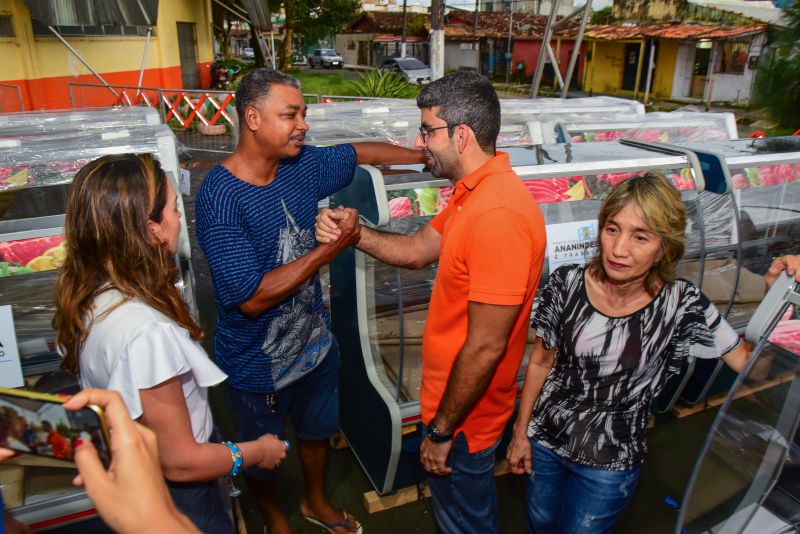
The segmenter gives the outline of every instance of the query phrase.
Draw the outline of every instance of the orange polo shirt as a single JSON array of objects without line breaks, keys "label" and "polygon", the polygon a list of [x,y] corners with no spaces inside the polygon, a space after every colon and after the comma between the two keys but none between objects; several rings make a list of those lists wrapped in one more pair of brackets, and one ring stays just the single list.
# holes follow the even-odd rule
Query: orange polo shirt
[{"label": "orange polo shirt", "polygon": [[499,437],[513,412],[517,393],[516,377],[525,351],[531,308],[539,281],[546,243],[545,227],[540,209],[510,166],[507,153],[498,152],[495,157],[459,181],[447,207],[429,223],[442,235],[438,269],[430,302],[423,338],[421,409],[423,421],[427,424],[435,415],[445,390],[451,369],[466,339],[468,327],[468,301],[498,305],[521,305],[504,354],[487,389],[454,432],[464,432],[471,452],[481,451],[491,446]]}]

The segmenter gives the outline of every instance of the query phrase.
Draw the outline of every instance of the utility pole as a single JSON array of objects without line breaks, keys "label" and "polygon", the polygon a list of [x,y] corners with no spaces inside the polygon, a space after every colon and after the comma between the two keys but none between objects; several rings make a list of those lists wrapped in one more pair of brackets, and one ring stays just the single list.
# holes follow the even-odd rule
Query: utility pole
[{"label": "utility pole", "polygon": [[478,19],[480,8],[480,0],[476,0],[475,5],[475,7],[473,19],[473,26],[472,31],[473,37],[475,37],[477,32]]},{"label": "utility pole", "polygon": [[513,17],[513,0],[509,0],[509,22],[508,35],[507,50],[505,55],[506,61],[506,70],[505,83],[508,84],[510,75],[512,55],[512,39]]},{"label": "utility pole", "polygon": [[[552,0],[551,8],[541,45],[533,78],[531,87],[530,98],[536,98],[543,73],[544,67],[548,57],[547,53],[549,49],[558,8],[559,0]],[[579,50],[579,43],[575,45],[575,50]],[[554,69],[559,68],[554,63]]]},{"label": "utility pole", "polygon": [[403,0],[402,23],[401,53],[400,57],[405,59],[406,55],[406,41],[407,19],[407,0]]},{"label": "utility pole", "polygon": [[444,0],[431,0],[431,30],[430,39],[432,80],[436,80],[444,76],[444,54],[445,50],[444,33],[444,23],[445,7]]}]

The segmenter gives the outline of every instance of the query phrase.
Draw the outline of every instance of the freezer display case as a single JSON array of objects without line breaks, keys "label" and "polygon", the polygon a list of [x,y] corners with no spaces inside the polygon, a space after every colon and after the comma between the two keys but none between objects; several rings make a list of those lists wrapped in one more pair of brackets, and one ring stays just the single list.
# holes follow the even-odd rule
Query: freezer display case
[{"label": "freezer display case", "polygon": [[110,130],[139,126],[152,126],[161,124],[160,115],[156,109],[147,107],[119,107],[117,108],[103,108],[83,110],[75,110],[31,112],[4,114],[0,115],[0,138],[27,136],[67,132],[71,135],[77,131],[90,129],[95,130]]},{"label": "freezer display case", "polygon": [[[707,244],[708,257],[704,264],[706,278],[703,290],[731,324],[740,329],[746,325],[764,295],[763,277],[774,257],[800,252],[800,148],[800,137],[754,139],[707,142],[701,144],[681,143],[683,149],[691,149],[700,158],[702,167],[713,168],[721,180],[714,186],[721,192],[720,203],[724,199],[725,208],[718,211],[719,219],[725,218],[732,224],[729,239]],[[693,405],[729,390],[737,375],[719,360],[698,360],[686,377],[686,383],[678,395],[683,404]],[[796,346],[797,328],[787,323],[779,326],[773,334],[784,343]],[[697,281],[698,269],[693,264],[681,274],[692,281]]]},{"label": "freezer display case", "polygon": [[[387,493],[420,479],[418,448],[421,439],[419,405],[421,342],[436,265],[415,271],[393,268],[357,251],[348,251],[331,264],[331,304],[334,331],[347,357],[343,363],[341,395],[341,429],[379,493]],[[591,252],[596,233],[596,214],[605,193],[615,182],[651,169],[664,171],[680,189],[691,211],[688,250],[699,261],[704,261],[706,241],[728,240],[729,225],[705,220],[706,205],[716,203],[718,195],[705,192],[699,163],[682,154],[664,154],[615,142],[508,149],[512,165],[539,204],[548,225],[548,250],[541,283],[545,282],[550,270],[561,264],[584,260]],[[392,174],[362,168],[351,186],[331,198],[334,203],[357,207],[372,224],[393,232],[412,233],[423,226],[444,207],[453,189],[451,183],[414,170],[391,169]]]},{"label": "freezer display case", "polygon": [[[548,232],[548,245],[542,278],[543,285],[550,271],[561,264],[583,262],[592,254],[597,233],[596,216],[604,195],[612,185],[650,169],[664,172],[680,191],[689,213],[686,253],[679,266],[680,274],[696,283],[735,324],[743,326],[764,294],[763,277],[774,254],[799,253],[800,212],[795,203],[798,184],[794,182],[800,156],[794,149],[795,139],[772,141],[741,140],[721,142],[716,151],[701,152],[676,145],[628,142],[568,144],[507,149],[513,167],[542,209]],[[436,273],[436,264],[414,271],[390,267],[358,251],[349,250],[331,264],[331,305],[334,330],[344,355],[341,390],[341,429],[378,492],[387,493],[420,480],[418,449],[421,440],[419,404],[421,345],[429,298]],[[444,208],[454,187],[416,168],[380,170],[362,167],[349,187],[332,197],[332,203],[356,207],[370,224],[391,232],[414,233]],[[657,413],[669,410],[691,384],[695,389],[692,394],[700,400],[711,393],[719,377],[695,372],[696,361],[684,360],[681,369],[672,369],[652,407]],[[759,168],[767,181],[740,183],[735,169]],[[777,184],[771,184],[770,164],[781,166],[786,177]],[[749,217],[756,231],[741,223]]]},{"label": "freezer display case", "polygon": [[548,114],[539,117],[532,126],[541,129],[544,143],[563,142],[577,143],[608,141],[625,138],[645,141],[670,142],[700,142],[738,138],[735,117],[732,113],[675,112],[665,113],[658,112],[641,115],[623,114]]},{"label": "freezer display case", "polygon": [[[61,360],[56,351],[52,320],[57,269],[64,256],[63,230],[67,192],[76,172],[86,163],[103,155],[126,153],[152,153],[160,161],[177,191],[181,191],[177,177],[180,170],[175,137],[166,125],[119,128],[112,131],[87,128],[66,133],[0,138],[0,212],[0,306],[10,305],[24,379],[28,387],[47,392],[65,392],[77,385],[74,376],[57,372]],[[11,513],[25,523],[42,528],[77,521],[96,514],[84,491],[71,485],[74,470],[23,454],[12,464],[0,463],[0,479]],[[181,212],[181,235],[176,259],[181,277],[177,282],[189,306],[195,313],[194,282],[190,259],[191,254],[183,204],[179,194],[178,205]]]},{"label": "freezer display case", "polygon": [[[343,102],[308,105],[307,118],[310,128],[305,139],[311,144],[324,145],[363,141],[386,141],[405,146],[413,146],[418,133],[419,121],[419,111],[414,100],[406,99],[378,99],[359,102]],[[607,97],[588,97],[565,100],[555,99],[501,99],[501,130],[497,141],[499,146],[523,146],[542,143],[540,134],[530,130],[530,123],[543,115],[551,116],[589,114],[599,117],[607,115],[624,114],[628,116],[644,115],[644,107],[638,102]]]}]

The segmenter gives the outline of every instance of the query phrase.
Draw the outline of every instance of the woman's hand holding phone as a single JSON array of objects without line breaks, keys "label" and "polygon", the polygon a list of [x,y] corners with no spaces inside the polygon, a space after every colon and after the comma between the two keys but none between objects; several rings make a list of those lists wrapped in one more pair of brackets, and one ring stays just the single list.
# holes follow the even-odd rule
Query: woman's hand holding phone
[{"label": "woman's hand holding phone", "polygon": [[103,408],[111,430],[111,446],[112,458],[110,467],[106,472],[92,443],[84,440],[77,443],[74,459],[80,473],[73,482],[77,485],[83,485],[104,521],[117,532],[166,532],[195,533],[199,532],[191,522],[176,509],[166,486],[160,466],[155,434],[143,426],[131,420],[121,397],[115,392],[87,388],[64,403],[66,409],[77,410],[89,404],[99,405]]},{"label": "woman's hand holding phone", "polygon": [[287,442],[281,440],[273,434],[264,434],[257,439],[261,450],[261,457],[257,463],[258,467],[271,470],[277,468],[285,458],[288,447]]}]

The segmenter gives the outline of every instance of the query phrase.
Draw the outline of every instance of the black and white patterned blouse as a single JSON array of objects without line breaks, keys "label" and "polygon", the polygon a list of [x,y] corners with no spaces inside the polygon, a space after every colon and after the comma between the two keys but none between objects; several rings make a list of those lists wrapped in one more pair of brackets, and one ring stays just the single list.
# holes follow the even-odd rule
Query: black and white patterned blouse
[{"label": "black and white patterned blouse", "polygon": [[653,301],[638,311],[623,317],[609,317],[596,310],[588,300],[583,266],[567,265],[554,270],[541,294],[532,324],[547,349],[556,349],[555,361],[536,404],[527,434],[566,459],[581,464],[609,470],[625,470],[641,465],[646,453],[646,427],[651,399],[658,393],[667,375],[679,372],[683,357],[717,358],[736,347],[739,337],[697,287],[684,279],[662,287]]}]

